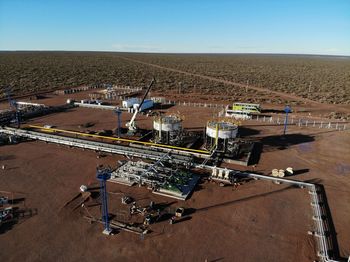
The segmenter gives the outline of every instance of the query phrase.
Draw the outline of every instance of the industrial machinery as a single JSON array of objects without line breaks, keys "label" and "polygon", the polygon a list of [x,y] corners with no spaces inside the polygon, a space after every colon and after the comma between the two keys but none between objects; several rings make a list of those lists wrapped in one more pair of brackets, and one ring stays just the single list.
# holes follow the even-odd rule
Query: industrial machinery
[{"label": "industrial machinery", "polygon": [[12,221],[10,220],[12,220],[14,216],[13,215],[13,208],[11,207],[7,207],[3,209],[0,209],[0,226],[5,223],[10,222]]},{"label": "industrial machinery", "polygon": [[222,187],[226,185],[233,185],[237,186],[239,184],[247,182],[251,180],[251,178],[247,177],[245,172],[241,172],[241,171],[223,168],[213,167],[211,173],[209,177],[210,180],[216,182]]},{"label": "industrial machinery", "polygon": [[173,114],[172,115],[164,116],[159,116],[155,117],[153,122],[154,136],[154,142],[157,143],[172,145],[181,145],[181,140],[183,131],[182,126],[182,119],[179,115]]},{"label": "industrial machinery", "polygon": [[144,95],[138,107],[135,108],[135,111],[131,119],[127,124],[126,122],[126,126],[128,129],[128,134],[131,135],[135,134],[135,133],[137,130],[137,126],[135,120],[138,113],[142,108],[142,106],[149,92],[155,81],[155,78],[153,78]]},{"label": "industrial machinery", "polygon": [[178,166],[172,162],[172,157],[168,154],[164,154],[159,160],[153,163],[149,163],[142,161],[132,162],[134,161],[128,161],[112,172],[109,182],[112,182],[130,186],[138,184],[140,186],[144,185],[151,189],[153,193],[184,200],[188,197],[193,190],[199,179],[199,176],[195,175],[185,168]]},{"label": "industrial machinery", "polygon": [[12,108],[13,108],[15,112],[15,117],[14,121],[16,124],[18,129],[20,126],[20,114],[17,101],[11,98],[11,92],[9,88],[6,90],[8,101],[11,109]]},{"label": "industrial machinery", "polygon": [[234,150],[235,145],[235,139],[237,136],[238,130],[238,126],[235,122],[223,119],[211,120],[207,122],[206,130],[205,145],[206,149],[212,151],[221,152],[225,152]]}]

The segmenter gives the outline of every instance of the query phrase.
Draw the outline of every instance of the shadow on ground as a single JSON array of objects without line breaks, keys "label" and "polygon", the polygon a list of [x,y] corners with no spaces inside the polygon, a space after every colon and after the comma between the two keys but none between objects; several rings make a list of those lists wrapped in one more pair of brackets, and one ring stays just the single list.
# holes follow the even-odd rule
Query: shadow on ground
[{"label": "shadow on ground", "polygon": [[289,134],[285,135],[279,135],[267,136],[260,139],[260,141],[263,145],[264,149],[264,151],[268,151],[283,150],[288,148],[294,145],[298,145],[299,144],[312,142],[315,140],[313,136],[301,134]]}]

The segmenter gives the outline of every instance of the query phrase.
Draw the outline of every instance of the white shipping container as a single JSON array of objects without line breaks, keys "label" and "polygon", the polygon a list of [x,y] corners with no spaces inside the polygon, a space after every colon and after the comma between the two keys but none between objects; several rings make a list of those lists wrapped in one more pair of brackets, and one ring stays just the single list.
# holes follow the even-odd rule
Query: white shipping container
[{"label": "white shipping container", "polygon": [[122,103],[122,107],[127,108],[133,107],[135,103],[136,104],[141,102],[140,101],[139,98],[131,98],[127,100],[124,100]]},{"label": "white shipping container", "polygon": [[[148,99],[143,101],[145,102],[142,105],[140,110],[138,111],[141,111],[149,109],[153,107],[154,105],[154,104],[153,100]],[[133,105],[133,107],[135,110],[139,107],[139,103],[137,103]]]}]

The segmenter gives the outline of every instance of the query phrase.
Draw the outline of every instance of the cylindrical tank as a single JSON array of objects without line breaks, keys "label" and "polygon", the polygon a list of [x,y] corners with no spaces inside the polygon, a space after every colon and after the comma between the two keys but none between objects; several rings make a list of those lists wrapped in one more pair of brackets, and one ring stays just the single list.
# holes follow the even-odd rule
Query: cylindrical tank
[{"label": "cylindrical tank", "polygon": [[222,120],[224,121],[208,121],[206,128],[206,135],[209,137],[214,138],[218,137],[220,139],[232,139],[236,138],[238,130],[238,126],[236,124],[226,121]]},{"label": "cylindrical tank", "polygon": [[169,116],[157,117],[155,118],[153,124],[153,126],[154,130],[158,131],[169,132],[180,131],[182,128],[182,120],[179,116],[175,115],[167,115]]}]

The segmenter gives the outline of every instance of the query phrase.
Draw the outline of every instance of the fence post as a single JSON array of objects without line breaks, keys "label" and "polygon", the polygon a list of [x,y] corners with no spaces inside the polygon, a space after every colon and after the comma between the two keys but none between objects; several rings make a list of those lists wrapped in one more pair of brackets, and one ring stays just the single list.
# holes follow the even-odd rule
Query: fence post
[{"label": "fence post", "polygon": [[321,121],[319,129],[320,128],[324,127],[321,125],[323,125],[323,121]]},{"label": "fence post", "polygon": [[314,128],[315,126],[315,121],[314,119],[313,126]]}]

